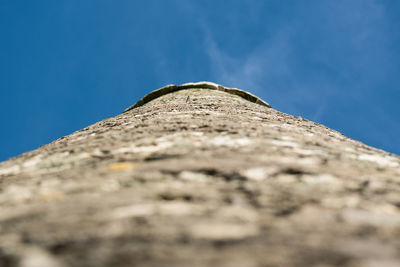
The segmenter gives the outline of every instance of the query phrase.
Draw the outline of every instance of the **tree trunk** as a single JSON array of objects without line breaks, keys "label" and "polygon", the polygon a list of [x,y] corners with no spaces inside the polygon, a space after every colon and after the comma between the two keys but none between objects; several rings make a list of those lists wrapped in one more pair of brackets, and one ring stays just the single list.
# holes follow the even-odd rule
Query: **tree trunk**
[{"label": "tree trunk", "polygon": [[30,152],[0,163],[0,266],[47,267],[76,266],[351,266],[400,266],[400,161],[399,157],[365,145],[321,125],[276,111],[263,101],[243,91],[226,88],[209,83],[170,87],[144,98],[140,104],[115,117],[104,120]]}]

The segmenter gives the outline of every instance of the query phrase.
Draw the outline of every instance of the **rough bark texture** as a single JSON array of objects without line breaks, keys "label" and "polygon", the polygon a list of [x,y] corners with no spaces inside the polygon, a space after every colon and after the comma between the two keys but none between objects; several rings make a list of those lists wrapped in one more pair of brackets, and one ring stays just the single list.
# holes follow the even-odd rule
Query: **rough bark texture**
[{"label": "rough bark texture", "polygon": [[142,106],[90,126],[33,151],[0,163],[0,266],[47,267],[80,266],[321,266],[400,266],[400,158],[352,140],[333,130],[299,117],[291,116],[222,91],[199,89],[187,89],[164,95]]}]

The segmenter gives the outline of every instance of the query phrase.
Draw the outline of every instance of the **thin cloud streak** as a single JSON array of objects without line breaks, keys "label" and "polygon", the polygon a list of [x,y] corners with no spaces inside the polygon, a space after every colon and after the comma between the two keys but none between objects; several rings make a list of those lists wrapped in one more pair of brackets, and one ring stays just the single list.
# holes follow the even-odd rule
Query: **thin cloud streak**
[{"label": "thin cloud streak", "polygon": [[[316,95],[315,88],[323,89],[324,87],[312,85],[306,87],[302,87],[303,82],[297,76],[295,68],[295,60],[291,29],[280,30],[280,32],[272,40],[268,40],[256,47],[243,59],[230,56],[225,53],[217,44],[207,29],[205,32],[205,44],[207,53],[211,64],[211,68],[214,74],[214,78],[220,83],[230,86],[243,88],[261,96],[269,101],[274,101],[282,108],[300,113],[300,109],[296,109],[296,103],[299,101],[311,103],[322,99],[323,95]],[[315,109],[315,115],[311,119],[316,120],[322,115],[324,108],[322,105],[325,101],[318,101],[318,105]]]},{"label": "thin cloud streak", "polygon": [[[207,20],[202,20],[202,24],[205,47],[215,78],[223,83],[249,88],[257,92],[262,92],[265,86],[276,88],[277,93],[281,94],[283,89],[285,93],[297,98],[301,96],[303,100],[310,97],[310,101],[315,100],[311,92],[317,90],[326,92],[343,91],[343,81],[336,81],[330,80],[321,73],[315,78],[312,73],[304,75],[303,71],[297,67],[300,56],[295,49],[296,43],[302,38],[311,37],[313,29],[303,29],[303,24],[297,25],[289,24],[277,30],[273,38],[265,40],[263,43],[249,47],[249,51],[244,57],[227,54],[221,45],[220,47],[214,38],[211,25],[207,25]],[[370,29],[370,24],[375,21],[370,21],[361,14],[357,14],[352,23],[348,16],[344,18],[345,22],[337,23],[332,17],[339,17],[340,13],[344,7],[342,3],[336,10],[326,9],[321,11],[331,14],[321,14],[320,17],[331,17],[325,22],[329,24],[319,29],[323,35],[320,40],[314,40],[307,52],[307,61],[314,62],[317,66],[309,66],[309,71],[321,72],[321,66],[328,69],[332,67],[331,59],[345,69],[331,69],[339,79],[344,79],[348,86],[352,86],[354,92],[359,91],[372,90],[367,85],[371,83],[371,77],[362,77],[362,79],[355,79],[345,72],[351,71],[355,72],[375,70],[376,66],[369,64],[374,62],[365,62],[362,66],[363,61],[382,56],[386,56],[383,51],[378,51],[378,55],[352,55],[353,51],[365,47],[364,42],[372,38],[374,33]],[[354,30],[359,32],[350,40],[345,40],[347,33],[336,33],[335,24],[342,24],[339,28],[344,27],[346,23],[357,25],[348,31],[353,35]],[[327,41],[321,39],[338,42],[338,53],[345,53],[340,56],[330,51],[323,51]],[[375,2],[368,1],[368,15],[376,9],[377,15],[370,17],[380,19],[382,16],[382,8],[376,8]],[[305,32],[302,37],[296,36],[299,32]],[[347,56],[353,57],[349,63]],[[375,73],[376,79],[380,80]]]}]

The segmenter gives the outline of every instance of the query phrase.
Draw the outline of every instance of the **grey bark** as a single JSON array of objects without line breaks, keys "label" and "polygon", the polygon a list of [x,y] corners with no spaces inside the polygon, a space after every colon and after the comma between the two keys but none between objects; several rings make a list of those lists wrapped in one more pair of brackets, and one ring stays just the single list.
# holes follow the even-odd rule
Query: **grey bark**
[{"label": "grey bark", "polygon": [[188,88],[157,97],[143,105],[90,126],[30,152],[0,163],[0,266],[48,267],[55,266],[292,266],[400,266],[400,161],[399,157],[352,140],[333,130],[299,117],[295,117],[220,90],[193,89]]}]

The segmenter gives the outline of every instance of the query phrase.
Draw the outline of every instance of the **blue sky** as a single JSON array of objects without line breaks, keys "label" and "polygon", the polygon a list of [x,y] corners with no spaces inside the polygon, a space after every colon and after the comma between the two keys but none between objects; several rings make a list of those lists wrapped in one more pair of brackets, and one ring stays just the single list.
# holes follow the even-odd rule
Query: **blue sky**
[{"label": "blue sky", "polygon": [[223,1],[157,0],[138,1],[124,0],[73,0],[65,1],[43,0],[36,1],[20,0],[0,0],[0,161],[31,150],[93,123],[118,114],[150,91],[171,83],[176,84],[206,80],[250,91],[268,102],[279,111],[304,117],[335,129],[352,138],[393,153],[400,154],[400,1],[396,0],[269,0]]}]

